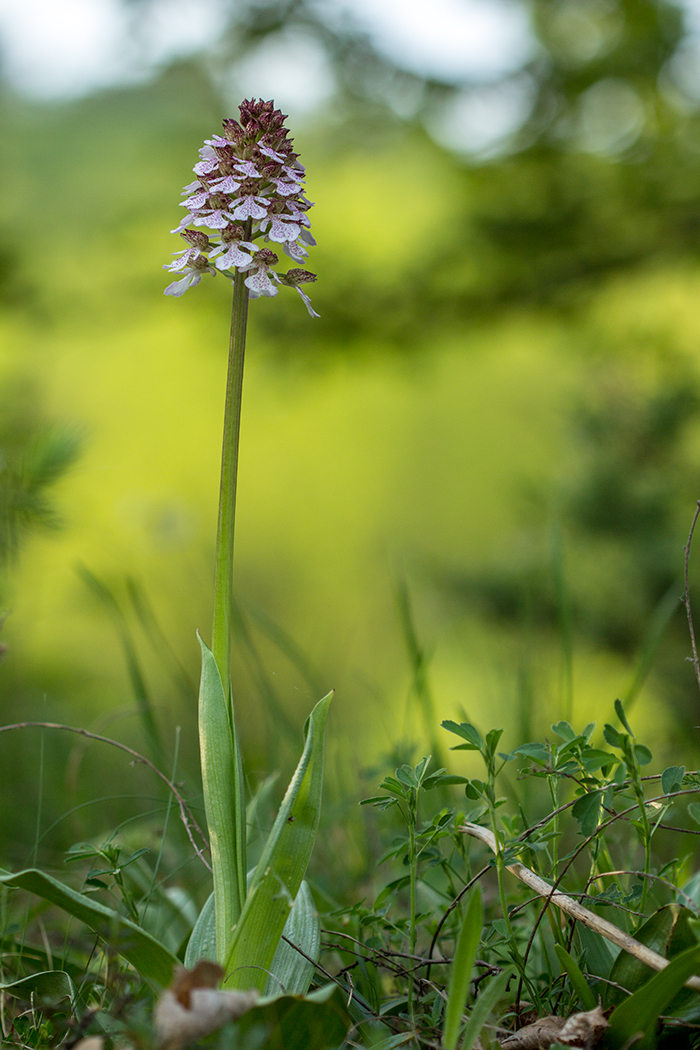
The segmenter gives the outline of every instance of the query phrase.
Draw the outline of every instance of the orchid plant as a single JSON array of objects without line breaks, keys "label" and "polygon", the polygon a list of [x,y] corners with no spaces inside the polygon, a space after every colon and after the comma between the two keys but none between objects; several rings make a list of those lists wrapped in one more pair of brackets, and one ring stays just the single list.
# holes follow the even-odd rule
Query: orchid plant
[{"label": "orchid plant", "polygon": [[166,288],[165,295],[180,296],[205,275],[221,273],[233,282],[233,299],[216,552],[214,611],[211,650],[201,639],[202,667],[199,703],[199,732],[204,798],[211,848],[213,892],[193,932],[186,957],[188,966],[214,954],[229,987],[306,991],[311,977],[309,961],[279,941],[286,923],[303,941],[302,952],[311,959],[318,950],[318,925],[310,894],[302,882],[318,827],[324,754],[323,736],[330,695],[318,702],[307,723],[304,750],[256,869],[247,879],[245,797],[240,749],[235,724],[230,666],[233,548],[241,407],[248,299],[276,295],[281,285],[296,288],[312,317],[317,315],[301,286],[316,280],[315,274],[296,266],[284,273],[277,272],[278,254],[263,243],[278,244],[293,262],[303,262],[313,241],[307,213],[311,205],[303,192],[304,170],[293,150],[283,115],[271,102],[252,99],[240,104],[240,120],[225,119],[222,132],[205,142],[194,170],[197,179],[184,188],[187,213],[177,229],[188,245],[166,269],[182,276]]},{"label": "orchid plant", "polygon": [[[240,121],[224,120],[224,134],[206,141],[195,169],[197,180],[186,188],[188,213],[177,229],[189,245],[166,269],[183,275],[166,289],[166,294],[180,296],[206,273],[221,273],[233,282],[233,302],[225,409],[211,649],[201,639],[202,669],[199,698],[199,735],[204,803],[208,826],[213,890],[191,931],[185,955],[185,966],[222,974],[229,998],[238,989],[248,990],[247,1006],[259,995],[306,994],[320,950],[320,928],[312,896],[304,878],[319,824],[324,760],[324,733],[331,693],[317,703],[306,722],[304,749],[254,871],[246,869],[246,805],[242,760],[235,724],[231,670],[231,629],[234,529],[243,371],[249,298],[275,295],[282,285],[296,288],[311,314],[318,317],[300,286],[315,280],[315,275],[298,267],[279,274],[277,254],[256,241],[277,243],[295,263],[304,259],[313,241],[306,212],[312,206],[303,193],[303,173],[284,124],[285,118],[269,101],[249,100],[240,105]],[[156,990],[168,986],[180,961],[166,939],[149,932],[146,907],[142,915],[121,878],[121,870],[138,859],[145,850],[121,861],[118,847],[80,843],[69,852],[68,861],[100,856],[114,879],[128,914],[99,902],[87,892],[78,892],[38,867],[12,873],[0,869],[0,888],[30,891],[91,927],[113,950],[127,959]],[[196,853],[208,864],[191,831],[200,831],[176,785],[152,762],[125,745],[86,730],[45,722],[25,722],[1,727],[5,731],[33,726],[73,732],[117,747],[149,766],[172,792]],[[69,980],[63,971],[49,971],[44,977]],[[328,990],[320,990],[313,1001],[317,1006]]]}]

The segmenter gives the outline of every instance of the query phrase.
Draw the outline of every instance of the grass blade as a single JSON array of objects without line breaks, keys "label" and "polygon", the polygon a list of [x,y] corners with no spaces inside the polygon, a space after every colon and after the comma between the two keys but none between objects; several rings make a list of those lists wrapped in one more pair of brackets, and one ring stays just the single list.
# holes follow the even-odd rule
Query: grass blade
[{"label": "grass blade", "polygon": [[509,981],[513,975],[508,971],[504,971],[492,980],[487,987],[479,996],[472,1010],[464,1032],[461,1050],[471,1050],[480,1034],[487,1019],[498,1001],[503,995]]},{"label": "grass blade", "polygon": [[152,700],[139,659],[135,642],[126,616],[112,590],[85,566],[78,564],[77,571],[83,581],[101,603],[110,616],[121,643],[124,654],[128,674],[143,729],[151,751],[151,756],[158,768],[165,768],[164,749],[154,714]]},{"label": "grass blade", "polygon": [[597,1002],[595,997],[578,964],[566,949],[561,945],[555,943],[554,948],[560,963],[567,973],[574,989],[579,999],[586,1010],[591,1010],[595,1009]]},{"label": "grass blade", "polygon": [[443,1044],[445,1050],[456,1050],[461,1025],[469,990],[469,985],[483,926],[483,907],[480,890],[477,886],[471,896],[458,939],[451,969],[445,1013]]}]

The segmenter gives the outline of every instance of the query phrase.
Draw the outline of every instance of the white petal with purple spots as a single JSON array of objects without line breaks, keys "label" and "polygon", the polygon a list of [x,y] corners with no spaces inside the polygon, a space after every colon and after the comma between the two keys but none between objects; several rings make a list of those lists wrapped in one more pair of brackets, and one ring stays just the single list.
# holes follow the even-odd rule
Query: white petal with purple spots
[{"label": "white petal with purple spots", "polygon": [[251,298],[256,298],[262,296],[275,296],[278,291],[277,285],[273,281],[276,276],[263,267],[254,270],[244,281],[249,290]]},{"label": "white petal with purple spots", "polygon": [[241,182],[231,175],[229,175],[211,182],[211,186],[221,192],[225,192],[233,195],[240,188]]},{"label": "white petal with purple spots", "polygon": [[283,163],[286,158],[281,154],[274,150],[270,147],[266,146],[260,146],[259,149],[262,154],[267,157],[279,163]]},{"label": "white petal with purple spots", "polygon": [[283,196],[289,196],[298,194],[301,189],[300,184],[287,181],[288,180],[276,179],[271,179],[276,188],[278,193]]},{"label": "white petal with purple spots", "polygon": [[239,201],[232,210],[233,217],[238,220],[244,220],[250,218],[261,219],[267,216],[267,208],[263,206],[268,203],[265,199],[258,196],[246,196]]},{"label": "white petal with purple spots", "polygon": [[253,262],[253,258],[241,250],[238,244],[233,243],[228,246],[223,245],[212,254],[212,258],[222,251],[224,252],[216,259],[215,266],[221,270],[228,269],[235,267],[243,272],[249,269]]},{"label": "white petal with purple spots", "polygon": [[195,210],[204,207],[208,199],[209,193],[205,191],[194,195],[181,202],[180,206],[190,208],[190,210]]},{"label": "white petal with purple spots", "polygon": [[197,175],[205,175],[217,169],[218,169],[219,163],[218,158],[199,161],[194,167],[193,170]]},{"label": "white petal with purple spots", "polygon": [[290,222],[283,222],[281,216],[275,215],[260,224],[263,231],[269,222],[268,236],[270,240],[280,243],[296,240],[301,231],[301,227],[297,224]]},{"label": "white petal with purple spots", "polygon": [[236,170],[240,171],[244,176],[252,178],[260,178],[261,174],[255,166],[252,161],[243,161],[235,164]]}]

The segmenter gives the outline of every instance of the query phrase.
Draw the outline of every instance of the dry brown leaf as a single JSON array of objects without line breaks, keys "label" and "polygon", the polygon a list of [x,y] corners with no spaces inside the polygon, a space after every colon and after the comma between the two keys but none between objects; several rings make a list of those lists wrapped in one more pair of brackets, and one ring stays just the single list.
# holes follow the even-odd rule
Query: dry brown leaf
[{"label": "dry brown leaf", "polygon": [[259,994],[257,990],[241,991],[218,990],[216,986],[223,975],[222,969],[215,963],[202,960],[191,971],[179,966],[176,972],[172,986],[163,993],[156,1006],[154,1017],[157,1044],[161,1050],[176,1050],[212,1032],[247,1012],[256,1002]]},{"label": "dry brown leaf", "polygon": [[217,963],[206,960],[199,960],[193,969],[189,970],[181,966],[176,969],[172,985],[170,989],[180,1004],[186,1009],[190,1009],[190,992],[196,988],[217,988],[224,974],[223,968]]},{"label": "dry brown leaf", "polygon": [[555,1043],[573,1047],[579,1050],[595,1050],[600,1044],[608,1024],[602,1008],[598,1005],[594,1010],[573,1014],[567,1019],[553,1015],[549,1015],[531,1024],[525,1026],[512,1035],[500,1041],[502,1050],[546,1050]]},{"label": "dry brown leaf", "polygon": [[595,1009],[589,1011],[577,1013],[568,1018],[559,1036],[559,1042],[565,1045],[580,1048],[584,1050],[594,1050],[601,1042],[608,1023],[602,1008],[599,1004]]},{"label": "dry brown leaf", "polygon": [[90,1037],[82,1040],[73,1047],[73,1050],[103,1050],[104,1046],[104,1039],[101,1037]]},{"label": "dry brown leaf", "polygon": [[534,1023],[525,1026],[515,1033],[500,1041],[502,1050],[545,1050],[558,1040],[565,1023],[565,1019],[551,1014]]}]

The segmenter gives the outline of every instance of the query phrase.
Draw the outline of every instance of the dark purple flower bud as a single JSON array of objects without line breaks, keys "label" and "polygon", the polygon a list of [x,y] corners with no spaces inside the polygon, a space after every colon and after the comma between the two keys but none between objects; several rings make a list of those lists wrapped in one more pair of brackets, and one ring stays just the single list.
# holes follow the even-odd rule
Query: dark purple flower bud
[{"label": "dark purple flower bud", "polygon": [[262,266],[269,267],[277,264],[278,260],[277,254],[270,250],[262,247],[257,253],[255,258],[257,263]]},{"label": "dark purple flower bud", "polygon": [[181,231],[181,235],[186,242],[201,252],[209,251],[211,247],[211,243],[208,236],[204,232],[191,229],[186,229]]},{"label": "dark purple flower bud", "polygon": [[317,280],[317,275],[309,271],[299,268],[292,268],[284,275],[280,275],[280,279],[281,283],[292,287],[297,287],[301,284],[312,283]]},{"label": "dark purple flower bud", "polygon": [[242,225],[233,223],[222,230],[221,234],[223,242],[227,244],[244,240],[245,232]]}]

